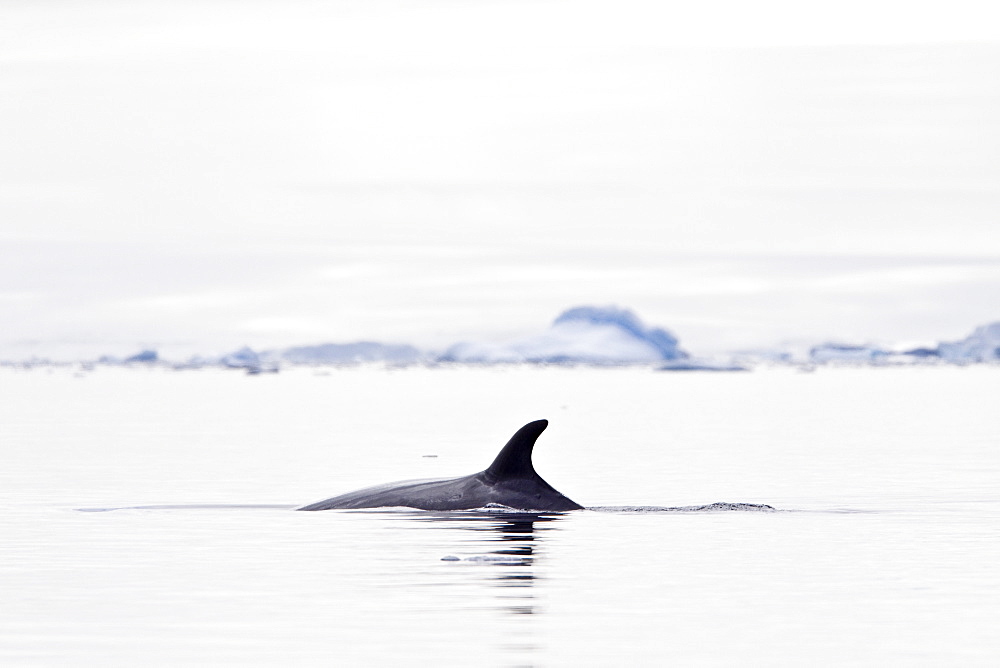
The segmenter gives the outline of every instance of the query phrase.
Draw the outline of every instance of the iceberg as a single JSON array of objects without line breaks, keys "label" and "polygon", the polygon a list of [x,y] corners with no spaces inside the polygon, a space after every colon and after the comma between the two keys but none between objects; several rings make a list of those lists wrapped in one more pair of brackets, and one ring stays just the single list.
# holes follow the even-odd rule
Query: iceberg
[{"label": "iceberg", "polygon": [[527,363],[620,365],[627,364],[653,363],[686,358],[688,354],[680,349],[677,338],[664,329],[646,327],[632,311],[612,306],[606,307],[583,306],[570,309],[558,316],[546,332],[541,334],[505,343],[480,343],[464,342],[453,345],[438,360],[442,362],[480,363]]},{"label": "iceberg", "polygon": [[902,354],[911,358],[918,359],[931,359],[941,357],[937,348],[919,347],[918,348],[914,348],[903,351]]},{"label": "iceberg", "polygon": [[248,346],[244,346],[236,351],[222,356],[219,360],[219,364],[230,369],[245,369],[248,371],[259,371],[261,368],[261,359],[257,352]]},{"label": "iceberg", "polygon": [[994,322],[976,328],[973,333],[961,341],[953,342],[943,342],[938,345],[937,353],[943,360],[955,363],[988,362],[1000,360],[1000,322]]},{"label": "iceberg", "polygon": [[682,359],[668,362],[657,368],[658,371],[698,371],[721,372],[738,372],[751,371],[750,367],[739,364],[700,359]]},{"label": "iceberg", "polygon": [[393,364],[410,364],[422,361],[426,356],[414,346],[402,344],[397,345],[366,341],[360,342],[339,344],[331,343],[317,345],[292,347],[281,351],[280,355],[283,360],[292,364],[353,364],[375,362],[385,362]]},{"label": "iceberg", "polygon": [[819,364],[831,363],[864,364],[883,362],[890,354],[886,351],[875,347],[860,345],[851,345],[835,343],[825,343],[813,347],[810,351],[809,357],[811,362]]},{"label": "iceberg", "polygon": [[157,351],[150,349],[146,349],[125,359],[123,362],[127,364],[132,363],[156,363],[159,359]]},{"label": "iceberg", "polygon": [[245,369],[252,374],[278,371],[281,363],[297,365],[339,365],[381,362],[392,364],[409,364],[427,360],[427,355],[414,346],[402,344],[397,345],[363,341],[343,344],[330,343],[273,350],[256,351],[247,346],[217,358],[209,360],[192,360],[186,368],[191,368],[207,364],[214,364],[233,369]]}]

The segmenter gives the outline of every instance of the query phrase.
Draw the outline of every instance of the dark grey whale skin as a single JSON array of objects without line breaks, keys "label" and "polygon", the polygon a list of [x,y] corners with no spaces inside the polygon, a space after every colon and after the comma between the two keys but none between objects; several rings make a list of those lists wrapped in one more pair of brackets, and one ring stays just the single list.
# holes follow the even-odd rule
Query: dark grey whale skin
[{"label": "dark grey whale skin", "polygon": [[357,490],[298,508],[305,511],[391,507],[407,507],[425,510],[469,510],[495,504],[522,510],[566,511],[584,509],[580,505],[563,495],[542,479],[534,470],[531,457],[535,441],[548,425],[547,420],[539,420],[527,424],[517,431],[486,470],[462,477],[440,479],[399,481]]}]

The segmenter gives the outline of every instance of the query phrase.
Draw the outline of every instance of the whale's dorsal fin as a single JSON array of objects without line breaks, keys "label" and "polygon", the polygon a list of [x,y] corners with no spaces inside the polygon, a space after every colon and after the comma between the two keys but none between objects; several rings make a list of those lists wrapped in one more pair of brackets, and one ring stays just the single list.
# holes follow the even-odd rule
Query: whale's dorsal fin
[{"label": "whale's dorsal fin", "polygon": [[532,452],[534,444],[539,436],[547,427],[548,421],[543,419],[526,424],[515,433],[503,448],[486,471],[486,475],[496,479],[513,478],[525,478],[537,476],[532,465]]}]

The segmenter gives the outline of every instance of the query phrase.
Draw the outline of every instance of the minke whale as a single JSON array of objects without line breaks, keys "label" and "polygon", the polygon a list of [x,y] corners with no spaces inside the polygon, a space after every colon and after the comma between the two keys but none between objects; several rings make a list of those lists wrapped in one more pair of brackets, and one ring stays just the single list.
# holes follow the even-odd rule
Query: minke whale
[{"label": "minke whale", "polygon": [[524,425],[510,439],[487,469],[470,475],[453,478],[402,481],[365,488],[306,505],[296,510],[310,511],[388,507],[407,507],[424,510],[469,510],[495,505],[521,510],[542,511],[559,511],[580,510],[584,507],[557,491],[535,472],[532,462],[532,450],[537,439],[548,425],[548,420],[539,420]]}]

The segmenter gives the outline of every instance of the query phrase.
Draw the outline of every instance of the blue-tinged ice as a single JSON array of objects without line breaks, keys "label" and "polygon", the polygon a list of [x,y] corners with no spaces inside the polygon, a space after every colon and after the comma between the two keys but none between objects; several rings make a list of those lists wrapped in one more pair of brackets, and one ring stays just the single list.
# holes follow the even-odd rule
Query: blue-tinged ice
[{"label": "blue-tinged ice", "polygon": [[863,364],[878,363],[887,359],[889,355],[888,351],[876,347],[863,345],[853,345],[834,343],[825,343],[813,347],[810,351],[810,361],[817,364],[832,363]]},{"label": "blue-tinged ice", "polygon": [[570,309],[558,316],[549,329],[541,334],[505,343],[485,343],[465,342],[454,345],[441,356],[441,361],[472,363],[496,363],[605,364],[609,365],[659,362],[687,357],[687,353],[680,349],[676,337],[664,329],[647,327],[631,311],[615,307],[599,307],[585,306]]},{"label": "blue-tinged ice", "polygon": [[378,362],[384,362],[392,364],[410,364],[423,361],[426,355],[414,346],[404,344],[398,345],[366,341],[339,344],[331,343],[317,345],[292,347],[281,351],[280,356],[286,362],[294,364],[352,364]]},{"label": "blue-tinged ice", "polygon": [[124,360],[125,363],[156,363],[159,359],[157,351],[151,349],[147,349],[129,357]]},{"label": "blue-tinged ice", "polygon": [[750,367],[745,365],[708,359],[700,359],[688,358],[669,361],[657,368],[658,371],[672,371],[676,372],[695,371],[722,372],[737,372],[750,371]]},{"label": "blue-tinged ice", "polygon": [[261,358],[259,354],[249,347],[245,346],[238,350],[222,356],[219,361],[221,365],[230,368],[253,370],[261,368]]},{"label": "blue-tinged ice", "polygon": [[940,343],[937,350],[938,356],[947,361],[957,363],[982,362],[990,362],[1000,360],[1000,321],[976,327],[973,333],[961,341]]}]

